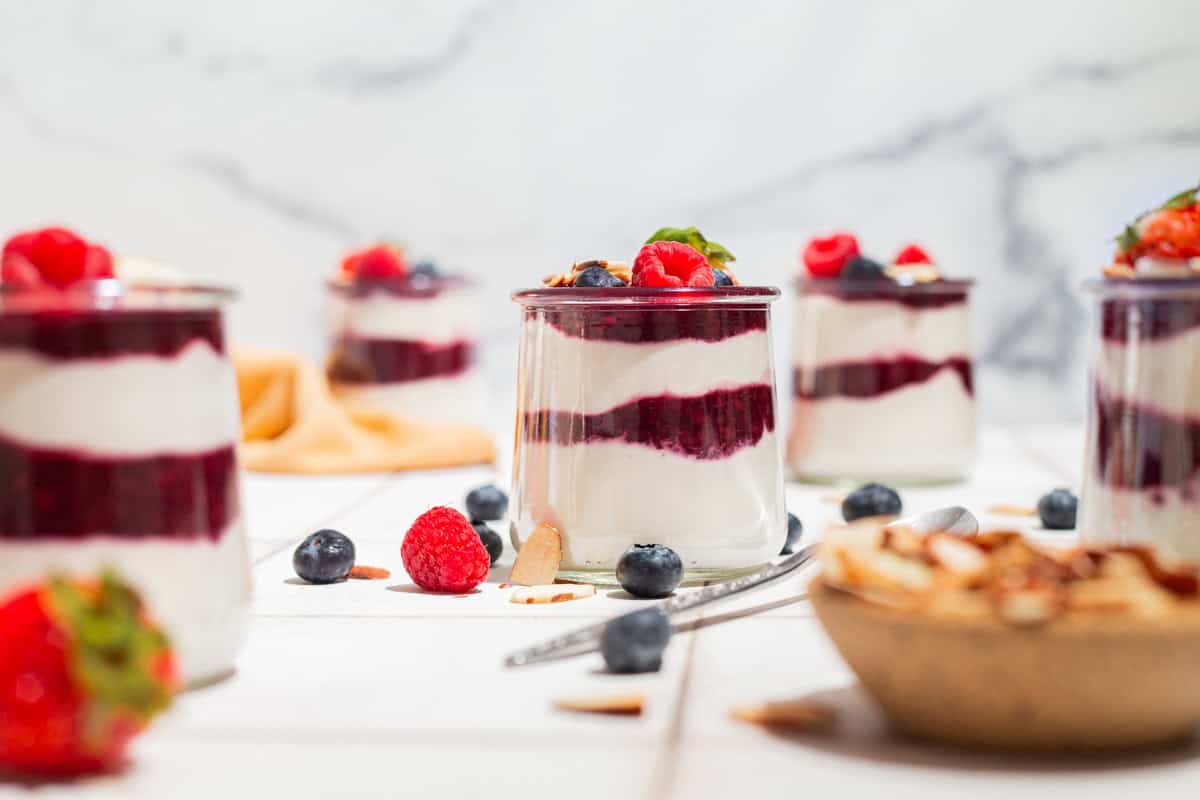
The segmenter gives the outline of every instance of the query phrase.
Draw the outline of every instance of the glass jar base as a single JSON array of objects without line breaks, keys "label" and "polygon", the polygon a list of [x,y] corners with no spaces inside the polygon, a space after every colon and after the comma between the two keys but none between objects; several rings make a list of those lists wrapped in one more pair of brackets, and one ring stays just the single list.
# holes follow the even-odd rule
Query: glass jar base
[{"label": "glass jar base", "polygon": [[[685,570],[682,586],[697,586],[731,580],[758,571],[767,565],[765,563],[760,565],[738,568],[710,569],[699,569]],[[620,587],[614,571],[609,569],[564,569],[559,571],[557,579],[562,581],[595,585],[601,587]]]}]

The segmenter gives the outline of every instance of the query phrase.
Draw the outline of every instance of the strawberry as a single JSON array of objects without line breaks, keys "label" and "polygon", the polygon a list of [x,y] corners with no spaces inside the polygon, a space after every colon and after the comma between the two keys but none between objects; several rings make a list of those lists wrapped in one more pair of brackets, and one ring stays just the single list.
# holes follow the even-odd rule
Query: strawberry
[{"label": "strawberry", "polygon": [[893,264],[899,265],[912,264],[933,264],[933,260],[922,247],[916,244],[909,244],[900,250],[893,260]]},{"label": "strawberry", "polygon": [[0,755],[0,770],[55,777],[64,777],[110,770],[121,762],[128,741],[169,705],[177,688],[176,664],[165,635],[147,618],[139,596],[110,572],[97,581],[85,582],[56,577],[11,596],[0,605]]},{"label": "strawberry", "polygon": [[70,230],[58,227],[50,227],[15,235],[5,243],[0,260],[0,278],[3,282],[28,287],[47,285],[62,289],[80,281],[114,277],[111,254],[101,246],[87,242]]},{"label": "strawberry", "polygon": [[382,243],[348,254],[343,260],[341,266],[342,271],[347,277],[371,280],[379,280],[401,278],[408,274],[409,269],[403,253],[399,248],[388,244]]},{"label": "strawberry", "polygon": [[715,282],[715,275],[705,256],[691,245],[672,241],[655,241],[642,247],[635,260],[632,271],[633,286],[660,287],[712,287]]},{"label": "strawberry", "polygon": [[1200,205],[1197,188],[1191,188],[1172,197],[1158,209],[1143,214],[1117,237],[1118,247],[1115,262],[1133,265],[1142,255],[1170,259],[1182,259],[1200,257]]}]

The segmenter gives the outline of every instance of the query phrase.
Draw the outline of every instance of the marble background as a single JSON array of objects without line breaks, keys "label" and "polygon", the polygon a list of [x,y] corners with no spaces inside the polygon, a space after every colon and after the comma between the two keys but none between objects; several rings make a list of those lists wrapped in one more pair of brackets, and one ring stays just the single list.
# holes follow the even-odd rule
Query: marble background
[{"label": "marble background", "polygon": [[0,16],[0,232],[59,221],[110,244],[116,252],[161,258],[244,291],[234,313],[235,337],[244,345],[322,353],[326,308],[321,282],[344,249],[381,235],[394,236],[483,282],[487,364],[497,403],[511,403],[517,314],[506,293],[582,257],[629,257],[658,226],[694,224],[735,251],[744,280],[783,283],[796,267],[798,248],[809,235],[836,227],[857,230],[867,250],[885,257],[906,240],[924,241],[950,273],[977,277],[976,331],[984,412],[993,421],[1077,416],[1082,411],[1087,309],[1076,287],[1104,263],[1123,221],[1200,177],[1200,3],[1113,1],[728,2],[493,0],[225,0],[204,2],[1,0]]}]

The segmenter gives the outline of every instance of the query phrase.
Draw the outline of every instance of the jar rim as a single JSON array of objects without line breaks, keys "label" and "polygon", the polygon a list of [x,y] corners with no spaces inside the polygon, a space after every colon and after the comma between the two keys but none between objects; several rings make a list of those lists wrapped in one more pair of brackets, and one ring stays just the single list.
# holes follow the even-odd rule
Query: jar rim
[{"label": "jar rim", "polygon": [[582,305],[602,306],[607,305],[669,305],[685,307],[737,304],[768,304],[780,298],[781,292],[778,287],[768,286],[690,287],[629,287],[608,288],[594,287],[547,287],[517,290],[511,294],[511,299],[525,306]]},{"label": "jar rim", "polygon": [[819,289],[829,289],[840,294],[866,294],[896,296],[954,294],[961,294],[973,288],[977,282],[973,279],[942,279],[926,282],[901,283],[891,280],[881,280],[843,281],[837,278],[816,278],[800,276],[795,281],[796,288],[802,290],[810,288]]}]

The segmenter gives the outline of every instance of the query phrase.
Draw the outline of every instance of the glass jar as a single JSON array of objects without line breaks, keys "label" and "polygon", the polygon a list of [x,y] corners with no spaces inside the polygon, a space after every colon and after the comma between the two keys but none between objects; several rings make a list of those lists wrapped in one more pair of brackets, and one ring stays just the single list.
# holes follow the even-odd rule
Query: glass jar
[{"label": "glass jar", "polygon": [[1168,556],[1200,560],[1200,280],[1156,280],[1088,281],[1084,289],[1096,299],[1086,451],[1079,528],[1083,540],[1101,543],[1152,543]]},{"label": "glass jar", "polygon": [[612,584],[617,560],[631,544],[664,544],[680,554],[688,581],[719,579],[754,569],[778,554],[787,535],[770,327],[770,305],[779,295],[777,288],[651,289],[630,287],[613,289],[561,288],[520,291],[512,296],[522,307],[514,472],[513,543],[519,548],[538,524],[547,522],[561,531],[564,547],[562,578]]},{"label": "glass jar", "polygon": [[481,315],[475,290],[462,279],[416,276],[397,280],[329,282],[334,308],[334,323],[327,373],[333,393],[348,406],[374,411],[381,411],[425,421],[476,425],[485,424],[485,390],[476,362],[477,321]]},{"label": "glass jar", "polygon": [[886,281],[842,281],[834,279],[806,279],[798,282],[793,342],[793,407],[786,459],[794,476],[803,481],[855,485],[870,481],[909,485],[956,481],[965,477],[973,460],[976,446],[975,402],[969,308],[970,281],[941,281],[905,285]]},{"label": "glass jar", "polygon": [[226,346],[222,307],[233,295],[228,290],[192,287],[142,287],[106,280],[61,290],[0,287],[0,594],[58,572],[91,576],[109,566],[138,589],[173,641],[185,684],[208,681],[230,671],[243,639],[250,589],[249,559],[242,518],[236,453],[240,428],[236,379]]}]

